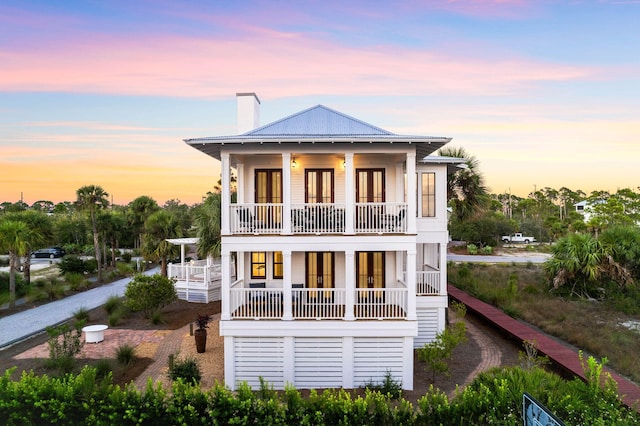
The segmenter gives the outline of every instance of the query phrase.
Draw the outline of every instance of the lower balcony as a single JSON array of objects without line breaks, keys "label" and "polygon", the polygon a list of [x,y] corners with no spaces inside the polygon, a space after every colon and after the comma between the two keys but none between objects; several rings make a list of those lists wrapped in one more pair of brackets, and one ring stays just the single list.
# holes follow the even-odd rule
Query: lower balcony
[{"label": "lower balcony", "polygon": [[[407,313],[407,288],[356,289],[352,304],[352,311],[348,312],[347,293],[345,289],[324,289],[292,288],[291,293],[291,308],[292,318],[296,320],[313,320],[353,318],[363,320],[406,319]],[[232,319],[282,319],[285,313],[284,292],[283,288],[250,288],[243,286],[241,281],[237,281],[230,290],[230,310]]]}]

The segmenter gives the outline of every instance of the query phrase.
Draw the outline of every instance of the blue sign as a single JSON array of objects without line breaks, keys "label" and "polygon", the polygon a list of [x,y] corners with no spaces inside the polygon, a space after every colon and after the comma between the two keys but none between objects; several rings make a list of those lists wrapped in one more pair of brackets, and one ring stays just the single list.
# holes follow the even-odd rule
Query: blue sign
[{"label": "blue sign", "polygon": [[523,395],[523,412],[524,426],[565,426],[565,424],[560,420],[544,406],[537,401],[529,394],[525,392]]}]

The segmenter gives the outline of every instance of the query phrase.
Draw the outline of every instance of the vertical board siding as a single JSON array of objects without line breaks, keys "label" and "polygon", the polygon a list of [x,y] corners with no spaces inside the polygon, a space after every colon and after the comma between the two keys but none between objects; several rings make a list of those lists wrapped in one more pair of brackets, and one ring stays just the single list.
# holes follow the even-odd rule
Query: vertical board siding
[{"label": "vertical board siding", "polygon": [[[404,355],[403,348],[403,338],[399,337],[391,337],[387,338],[377,337],[356,337],[354,340],[354,387],[362,386],[369,383],[382,383],[388,370],[396,381],[401,382],[405,366],[403,364]],[[413,366],[406,366],[406,368],[413,368]]]},{"label": "vertical board siding", "polygon": [[434,340],[438,332],[438,312],[436,308],[418,308],[417,312],[418,326],[418,335],[414,340],[414,348],[419,348]]},{"label": "vertical board siding", "polygon": [[317,337],[297,337],[295,340],[295,386],[298,388],[322,388],[341,387],[343,382],[343,345],[342,338]]},{"label": "vertical board siding", "polygon": [[270,385],[277,389],[284,389],[284,338],[280,337],[236,337],[234,341],[235,362],[236,384],[246,382],[255,390],[260,388],[260,376]]}]

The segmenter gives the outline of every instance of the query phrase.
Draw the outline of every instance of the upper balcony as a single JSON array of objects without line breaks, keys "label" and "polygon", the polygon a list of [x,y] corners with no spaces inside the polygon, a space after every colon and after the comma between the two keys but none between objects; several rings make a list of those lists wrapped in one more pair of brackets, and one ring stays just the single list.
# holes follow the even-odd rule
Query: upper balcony
[{"label": "upper balcony", "polygon": [[269,234],[285,235],[302,234],[394,234],[407,232],[407,222],[406,217],[407,203],[386,202],[384,203],[356,203],[348,209],[344,204],[328,203],[314,203],[292,204],[289,210],[285,209],[284,204],[278,203],[259,204],[253,203],[230,204],[230,231],[232,235],[250,234],[252,235]]}]

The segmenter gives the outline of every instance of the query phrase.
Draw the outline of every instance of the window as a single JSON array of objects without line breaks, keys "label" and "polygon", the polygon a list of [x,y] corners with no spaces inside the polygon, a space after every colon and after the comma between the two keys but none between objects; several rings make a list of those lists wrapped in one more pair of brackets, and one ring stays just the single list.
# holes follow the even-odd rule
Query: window
[{"label": "window", "polygon": [[283,257],[282,252],[274,252],[273,255],[273,278],[276,279],[282,279],[283,277]]},{"label": "window", "polygon": [[266,252],[251,252],[251,278],[258,278],[266,279]]},{"label": "window", "polygon": [[421,180],[422,211],[421,217],[435,217],[436,213],[435,204],[435,173],[430,172],[428,173],[422,173]]}]

